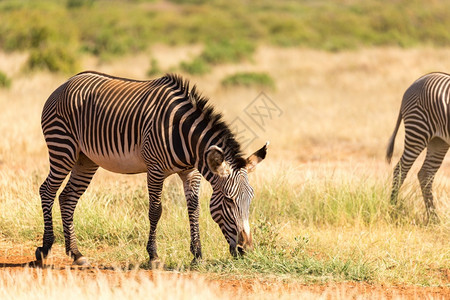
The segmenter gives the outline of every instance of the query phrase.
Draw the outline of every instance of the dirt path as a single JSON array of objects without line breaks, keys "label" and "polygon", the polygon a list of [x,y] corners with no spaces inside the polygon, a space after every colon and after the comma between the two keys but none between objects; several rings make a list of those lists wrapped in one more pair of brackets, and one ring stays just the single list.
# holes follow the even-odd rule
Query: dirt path
[{"label": "dirt path", "polygon": [[[278,279],[232,279],[220,278],[216,275],[207,275],[195,273],[185,273],[158,271],[158,276],[174,278],[204,277],[205,281],[210,282],[212,286],[217,287],[221,290],[237,295],[243,293],[249,295],[263,292],[283,294],[288,293],[295,295],[297,293],[307,293],[312,296],[331,298],[335,295],[339,295],[339,298],[350,298],[354,299],[361,296],[365,298],[388,299],[450,299],[450,287],[391,286],[354,282],[347,282],[316,284],[307,284],[295,282],[288,282]],[[18,245],[0,239],[0,279],[8,274],[28,271],[36,275],[41,268],[50,270],[56,274],[63,276],[67,276],[67,269],[71,264],[71,259],[63,255],[63,249],[56,245],[51,258],[47,260],[44,266],[35,264],[32,246]],[[117,280],[118,276],[126,277],[137,271],[115,271],[109,266],[95,265],[90,269],[80,269],[71,267],[71,272],[77,275],[95,278],[100,273],[109,278]],[[153,280],[156,273],[148,270],[138,270],[139,274]]]}]

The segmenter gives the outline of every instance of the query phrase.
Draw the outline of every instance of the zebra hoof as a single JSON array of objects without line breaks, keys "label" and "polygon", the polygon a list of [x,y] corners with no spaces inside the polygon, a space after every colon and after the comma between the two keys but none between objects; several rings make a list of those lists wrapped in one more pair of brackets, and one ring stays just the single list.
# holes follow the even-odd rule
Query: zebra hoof
[{"label": "zebra hoof", "polygon": [[149,261],[149,266],[151,270],[154,270],[161,269],[165,266],[164,265],[160,259],[158,258],[154,258]]},{"label": "zebra hoof", "polygon": [[426,221],[426,225],[436,225],[440,223],[440,219],[438,215],[434,211],[430,213]]},{"label": "zebra hoof", "polygon": [[200,258],[196,258],[194,257],[190,264],[190,267],[194,268],[194,269],[202,265],[203,265],[204,262],[200,256]]},{"label": "zebra hoof", "polygon": [[35,252],[35,256],[37,261],[41,261],[47,257],[48,255],[49,250],[42,247],[37,247],[36,251]]},{"label": "zebra hoof", "polygon": [[80,258],[75,259],[72,265],[75,266],[87,268],[91,267],[91,266],[87,258],[83,256],[79,257]]}]

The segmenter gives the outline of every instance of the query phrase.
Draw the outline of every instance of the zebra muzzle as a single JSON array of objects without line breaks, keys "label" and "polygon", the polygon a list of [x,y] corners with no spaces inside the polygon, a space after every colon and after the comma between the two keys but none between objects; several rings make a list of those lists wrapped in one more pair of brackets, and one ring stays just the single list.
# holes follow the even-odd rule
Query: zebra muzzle
[{"label": "zebra muzzle", "polygon": [[252,237],[251,233],[248,233],[248,235],[245,231],[241,231],[239,234],[238,239],[237,249],[239,253],[239,254],[244,255],[246,251],[251,250],[252,248]]}]

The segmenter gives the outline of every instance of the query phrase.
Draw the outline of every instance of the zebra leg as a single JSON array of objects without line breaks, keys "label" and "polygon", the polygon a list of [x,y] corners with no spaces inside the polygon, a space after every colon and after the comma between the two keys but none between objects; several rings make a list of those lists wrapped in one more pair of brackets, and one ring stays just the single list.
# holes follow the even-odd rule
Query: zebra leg
[{"label": "zebra leg", "polygon": [[199,193],[201,180],[201,176],[200,172],[196,169],[192,170],[189,170],[178,173],[183,182],[185,196],[186,198],[190,225],[191,241],[190,250],[194,257],[194,263],[197,259],[201,259],[202,255],[199,227]]},{"label": "zebra leg", "polygon": [[48,176],[41,186],[39,190],[41,199],[41,204],[43,212],[44,226],[43,243],[42,247],[38,247],[35,252],[36,260],[39,261],[47,257],[50,250],[52,246],[54,241],[54,237],[52,215],[52,210],[54,202],[55,197],[58,190],[65,178],[70,171],[67,167],[63,168],[56,168],[51,165],[50,171]]},{"label": "zebra leg", "polygon": [[68,183],[60,195],[59,198],[62,220],[64,233],[66,254],[72,257],[75,265],[87,265],[88,261],[78,250],[74,231],[73,220],[74,211],[78,201],[87,188],[91,180],[98,168],[98,165],[91,161],[87,156],[81,153],[72,170]]},{"label": "zebra leg", "polygon": [[393,177],[392,190],[390,199],[391,207],[389,214],[393,220],[397,220],[402,210],[402,203],[398,204],[398,196],[399,190],[403,183],[412,165],[419,155],[423,150],[419,148],[414,148],[413,151],[407,151],[406,145],[403,153],[401,158],[397,164],[394,170]]},{"label": "zebra leg", "polygon": [[[398,192],[404,181],[411,167],[416,159],[425,148],[429,140],[429,129],[424,125],[425,123],[419,118],[414,117],[413,119],[409,118],[404,120],[405,126],[405,144],[403,153],[394,170],[391,197],[391,205],[397,205]],[[419,131],[417,124],[418,122],[422,127]]]},{"label": "zebra leg", "polygon": [[[54,143],[50,140],[46,139],[49,151],[50,171],[48,176],[40,187],[39,191],[41,199],[41,204],[43,212],[44,225],[43,246],[36,249],[35,255],[37,261],[41,261],[44,258],[46,258],[54,242],[54,238],[52,216],[52,210],[56,194],[62,183],[72,168],[78,155],[75,144],[69,143],[70,139],[66,139],[66,144],[60,143]],[[68,134],[65,131],[60,133],[63,136]]]},{"label": "zebra leg", "polygon": [[399,161],[396,166],[393,173],[393,179],[392,190],[390,199],[392,205],[396,205],[397,203],[398,194],[399,190],[403,183],[412,165],[417,158],[426,146],[422,147],[418,147],[407,150],[405,149],[400,160]]},{"label": "zebra leg", "polygon": [[431,220],[438,221],[438,219],[433,201],[432,189],[432,185],[434,180],[434,176],[441,165],[444,158],[449,148],[449,145],[439,138],[435,138],[430,141],[427,147],[427,152],[425,160],[418,174],[418,176],[425,204],[427,216],[427,223]]},{"label": "zebra leg", "polygon": [[165,177],[163,173],[158,171],[152,170],[148,170],[147,175],[147,181],[149,197],[149,213],[150,229],[148,242],[147,247],[147,251],[149,255],[151,267],[156,267],[159,265],[159,261],[157,253],[156,238],[156,232],[157,224],[161,216],[162,211],[161,198],[163,183]]}]

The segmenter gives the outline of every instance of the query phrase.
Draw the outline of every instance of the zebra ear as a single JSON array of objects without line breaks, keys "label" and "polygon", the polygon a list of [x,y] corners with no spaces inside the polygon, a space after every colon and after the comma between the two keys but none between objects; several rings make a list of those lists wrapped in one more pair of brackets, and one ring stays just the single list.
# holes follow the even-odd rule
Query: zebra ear
[{"label": "zebra ear", "polygon": [[206,159],[208,166],[213,173],[218,175],[222,177],[228,176],[230,173],[230,168],[229,164],[225,161],[225,157],[223,151],[220,147],[213,145],[214,146],[210,146],[206,152]]},{"label": "zebra ear", "polygon": [[269,142],[267,141],[265,145],[247,158],[247,163],[246,168],[248,173],[249,173],[255,170],[257,164],[261,162],[266,156],[267,152],[267,147],[268,149]]}]

